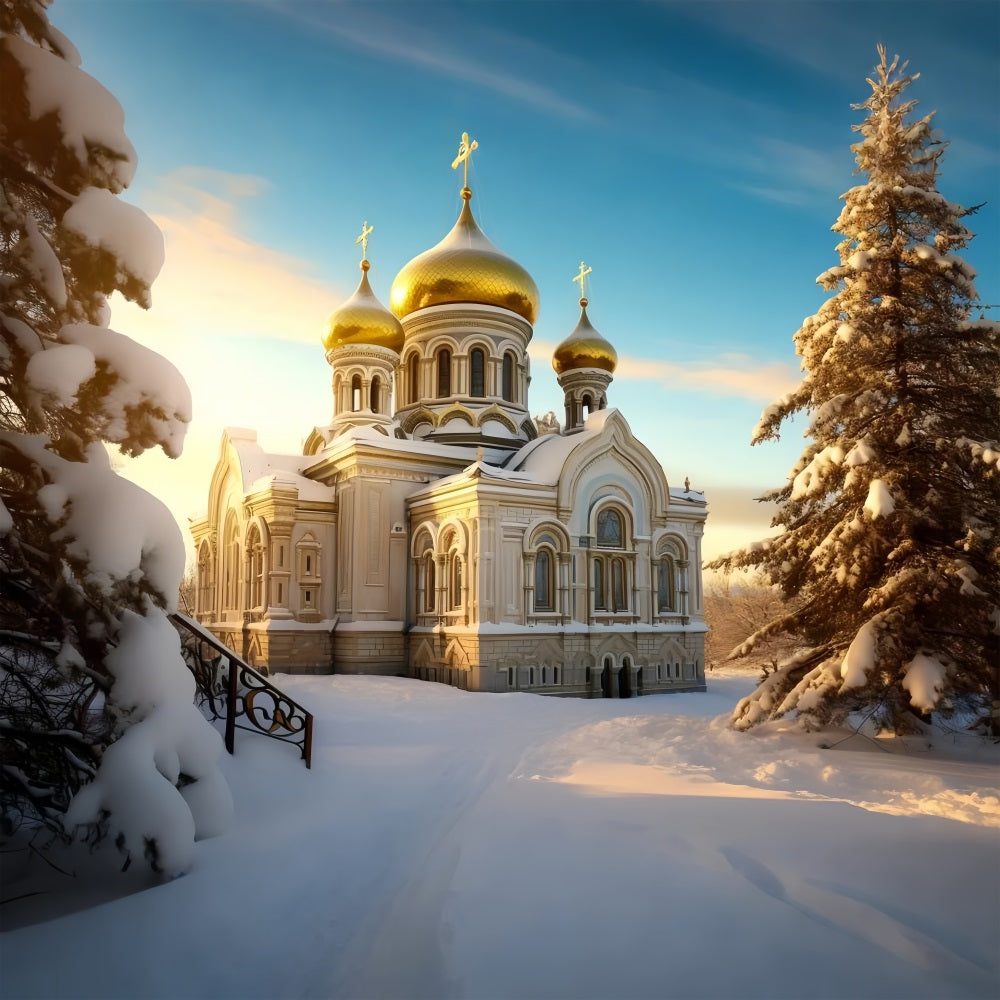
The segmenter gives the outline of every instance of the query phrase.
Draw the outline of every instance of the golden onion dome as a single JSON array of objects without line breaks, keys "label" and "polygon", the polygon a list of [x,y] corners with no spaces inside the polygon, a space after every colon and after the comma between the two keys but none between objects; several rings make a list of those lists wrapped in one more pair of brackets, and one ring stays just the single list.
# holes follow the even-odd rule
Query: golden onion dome
[{"label": "golden onion dome", "polygon": [[456,224],[444,239],[406,264],[394,280],[390,294],[390,306],[394,314],[401,318],[417,310],[434,305],[456,303],[475,303],[499,306],[517,313],[530,323],[534,322],[539,307],[539,296],[535,282],[522,266],[499,250],[479,229],[470,208],[471,190],[467,186],[461,191],[464,204]]},{"label": "golden onion dome", "polygon": [[401,352],[404,341],[404,332],[398,320],[375,296],[368,281],[369,262],[365,259],[361,261],[362,278],[357,289],[351,297],[330,316],[323,340],[324,349],[328,351],[344,345],[374,345],[384,347],[397,353]]},{"label": "golden onion dome", "polygon": [[586,309],[588,302],[587,298],[580,298],[581,314],[576,327],[569,336],[558,345],[553,354],[552,365],[557,375],[572,370],[591,368],[613,373],[616,367],[618,358],[616,350],[590,323]]}]

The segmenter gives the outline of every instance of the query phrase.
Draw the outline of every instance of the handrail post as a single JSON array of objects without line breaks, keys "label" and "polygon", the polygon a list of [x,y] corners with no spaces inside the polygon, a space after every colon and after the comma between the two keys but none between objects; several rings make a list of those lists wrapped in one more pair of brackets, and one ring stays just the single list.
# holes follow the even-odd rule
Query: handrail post
[{"label": "handrail post", "polygon": [[228,657],[229,668],[227,682],[227,709],[225,723],[225,744],[228,751],[231,755],[235,753],[235,735],[237,708],[239,695],[238,690],[238,668],[232,657]]}]

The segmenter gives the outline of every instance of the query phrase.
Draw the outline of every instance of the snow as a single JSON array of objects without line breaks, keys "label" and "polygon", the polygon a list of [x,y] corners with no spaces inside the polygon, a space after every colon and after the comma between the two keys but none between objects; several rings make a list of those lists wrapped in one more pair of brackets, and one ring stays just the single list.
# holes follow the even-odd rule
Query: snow
[{"label": "snow", "polygon": [[27,381],[35,392],[49,397],[49,402],[64,407],[72,405],[83,383],[93,377],[96,372],[96,363],[93,353],[85,347],[72,344],[62,344],[36,353],[30,357],[26,370]]},{"label": "snow", "polygon": [[124,132],[124,112],[115,97],[93,78],[75,66],[71,57],[80,58],[75,49],[68,51],[71,62],[13,35],[5,35],[2,43],[24,70],[30,117],[36,121],[53,112],[58,115],[64,144],[83,165],[94,161],[96,148],[102,148],[112,154],[106,166],[116,190],[126,187],[133,178],[137,160],[134,148]]},{"label": "snow", "polygon": [[176,457],[181,453],[192,410],[190,390],[177,368],[163,356],[126,336],[106,327],[81,323],[62,326],[59,337],[63,342],[84,347],[119,376],[115,384],[106,391],[102,400],[104,422],[102,434],[106,441],[127,442],[134,433],[135,413],[142,413],[144,431],[140,436],[143,447],[154,443],[161,446],[168,456]]},{"label": "snow", "polygon": [[847,651],[841,665],[841,673],[844,688],[861,687],[866,683],[868,673],[876,663],[875,653],[876,639],[874,619],[866,623],[858,630]]},{"label": "snow", "polygon": [[864,504],[864,508],[874,520],[880,517],[886,517],[892,514],[895,508],[895,504],[891,493],[886,483],[880,479],[873,479],[870,484],[868,495]]},{"label": "snow", "polygon": [[174,595],[183,575],[185,552],[179,528],[168,508],[159,500],[112,471],[107,453],[101,444],[89,445],[86,462],[66,461],[45,448],[45,438],[29,438],[0,432],[0,440],[16,440],[18,449],[28,455],[44,469],[51,482],[39,490],[38,496],[50,521],[58,525],[53,536],[55,540],[67,539],[67,553],[81,561],[83,575],[111,596],[115,594],[115,582],[134,577],[139,568],[154,588],[163,595]]},{"label": "snow", "polygon": [[407,679],[351,676],[275,678],[288,694],[317,714],[313,766],[308,771],[289,747],[239,732],[236,756],[222,760],[237,808],[229,834],[196,844],[196,865],[185,877],[154,886],[138,861],[122,875],[118,855],[66,855],[81,877],[69,881],[34,858],[20,874],[15,856],[3,855],[5,896],[42,891],[4,905],[3,993],[11,997],[277,997],[630,998],[979,998],[994,995],[1000,965],[995,938],[1000,909],[996,848],[1000,809],[995,787],[997,747],[959,732],[941,735],[940,747],[836,732],[806,734],[782,722],[735,734],[724,722],[754,679],[732,670],[710,673],[708,693],[660,695],[627,701],[474,694]]},{"label": "snow", "polygon": [[148,286],[157,277],[164,263],[164,240],[159,227],[139,208],[122,201],[117,195],[103,188],[89,187],[83,190],[63,216],[62,225],[92,246],[105,250],[126,266],[129,273]]},{"label": "snow", "polygon": [[41,291],[57,308],[64,308],[67,302],[67,292],[61,263],[33,217],[28,216],[24,218],[26,238],[21,252],[21,258],[29,272],[38,284]]},{"label": "snow", "polygon": [[936,707],[945,684],[947,669],[939,660],[924,653],[918,653],[904,668],[904,678],[901,686],[911,694],[911,705],[928,713]]}]

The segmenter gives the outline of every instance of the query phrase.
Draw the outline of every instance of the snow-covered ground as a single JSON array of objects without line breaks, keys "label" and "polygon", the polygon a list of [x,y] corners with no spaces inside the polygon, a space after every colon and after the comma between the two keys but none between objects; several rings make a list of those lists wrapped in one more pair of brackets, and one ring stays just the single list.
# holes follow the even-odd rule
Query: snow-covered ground
[{"label": "snow-covered ground", "polygon": [[902,742],[828,733],[808,735],[774,724],[741,735],[726,729],[724,717],[754,682],[751,675],[717,671],[704,694],[657,695],[629,701],[560,700],[521,694],[483,695],[405,679],[339,676],[277,679],[317,716],[313,769],[307,771],[291,748],[238,732],[237,755],[223,762],[237,805],[231,832],[199,844],[196,867],[180,880],[152,886],[140,858],[122,875],[117,854],[64,858],[81,876],[69,881],[21,854],[5,858],[3,898],[46,890],[4,905],[0,991],[7,1000],[23,997],[614,998],[664,997],[789,998],[989,997],[1000,989],[1000,805],[996,785],[997,746],[963,735]]}]

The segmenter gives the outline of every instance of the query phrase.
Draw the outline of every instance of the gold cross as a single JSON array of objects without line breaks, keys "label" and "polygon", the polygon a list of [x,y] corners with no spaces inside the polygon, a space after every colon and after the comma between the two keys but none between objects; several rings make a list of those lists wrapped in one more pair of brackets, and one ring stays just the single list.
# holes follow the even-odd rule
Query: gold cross
[{"label": "gold cross", "polygon": [[586,265],[582,260],[579,266],[579,273],[572,280],[580,283],[580,289],[581,299],[586,298],[585,289],[585,282],[586,276],[592,272],[592,268]]},{"label": "gold cross", "polygon": [[478,148],[478,141],[474,140],[470,142],[468,132],[463,132],[458,154],[451,164],[452,169],[456,169],[460,163],[464,164],[464,175],[463,186],[468,188],[468,169],[471,153]]},{"label": "gold cross", "polygon": [[363,223],[361,234],[355,239],[355,245],[361,244],[363,252],[363,259],[367,259],[367,251],[368,237],[373,231],[373,227],[368,224],[367,219]]}]

